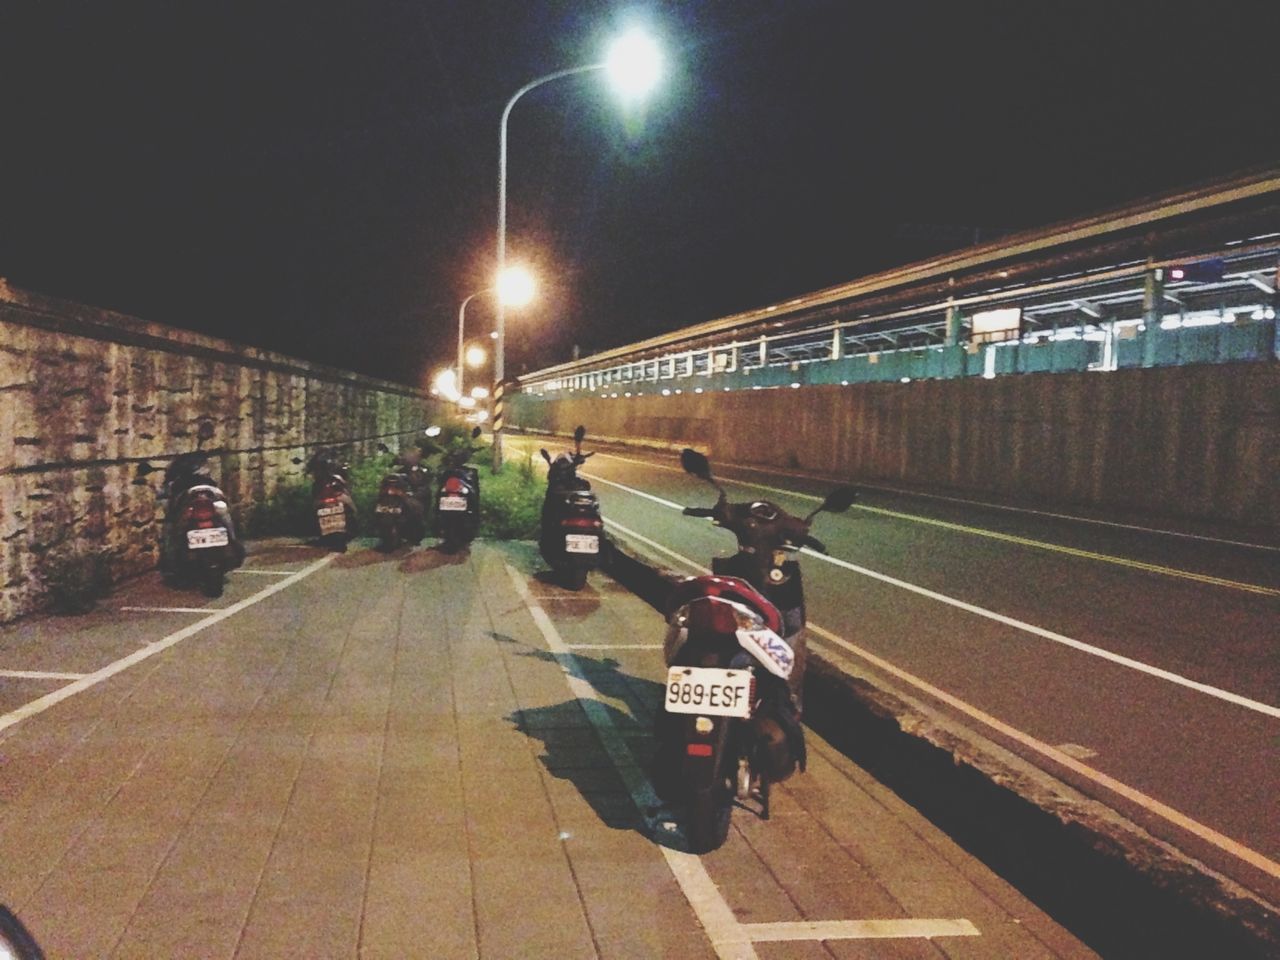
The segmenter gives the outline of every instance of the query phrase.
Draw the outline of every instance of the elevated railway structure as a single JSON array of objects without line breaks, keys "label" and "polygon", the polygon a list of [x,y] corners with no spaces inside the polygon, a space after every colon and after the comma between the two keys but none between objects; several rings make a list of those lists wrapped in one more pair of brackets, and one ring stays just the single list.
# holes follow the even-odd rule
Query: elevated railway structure
[{"label": "elevated railway structure", "polygon": [[929,378],[984,377],[1040,372],[1099,371],[1186,364],[1273,361],[1277,358],[1277,275],[1280,262],[1280,169],[1271,169],[1136,203],[1114,211],[1005,238],[603,352],[531,373],[521,379],[520,391],[529,398],[587,394],[619,400],[651,393],[765,388]]}]

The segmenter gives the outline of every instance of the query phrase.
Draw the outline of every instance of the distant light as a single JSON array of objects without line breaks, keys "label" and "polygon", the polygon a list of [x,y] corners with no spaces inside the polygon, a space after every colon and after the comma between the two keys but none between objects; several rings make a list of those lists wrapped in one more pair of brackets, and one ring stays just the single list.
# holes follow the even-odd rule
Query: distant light
[{"label": "distant light", "polygon": [[794,382],[790,384],[791,388],[796,389],[797,389],[802,385],[798,382]]},{"label": "distant light", "polygon": [[498,334],[496,330],[489,333],[489,337],[494,340],[498,340]]},{"label": "distant light", "polygon": [[703,388],[699,387],[694,389],[695,394],[701,394],[704,392]]},{"label": "distant light", "polygon": [[433,437],[439,436],[442,431],[440,427],[436,425],[432,425],[424,430],[424,434],[428,437]]},{"label": "distant light", "polygon": [[766,308],[766,312],[771,312],[776,311],[777,307],[778,306],[770,306]]},{"label": "distant light", "polygon": [[478,400],[487,398],[489,396],[489,392],[487,388],[482,386],[476,386],[471,389],[471,397],[472,397]]},{"label": "distant light", "polygon": [[623,395],[627,398],[631,398],[632,394],[631,392],[627,392]]},{"label": "distant light", "polygon": [[847,380],[842,380],[841,383],[842,386],[847,386],[849,385],[849,381]]},{"label": "distant light", "polygon": [[664,396],[671,396],[671,389],[665,388],[660,392]]},{"label": "distant light", "polygon": [[678,395],[682,394],[682,390],[681,389],[677,389],[673,392]]},{"label": "distant light", "polygon": [[909,377],[902,377],[900,381],[902,383],[909,383],[911,382],[911,378]]},{"label": "distant light", "polygon": [[487,357],[487,353],[483,348],[473,345],[466,350],[465,357],[467,364],[473,368],[478,367],[484,363]]}]

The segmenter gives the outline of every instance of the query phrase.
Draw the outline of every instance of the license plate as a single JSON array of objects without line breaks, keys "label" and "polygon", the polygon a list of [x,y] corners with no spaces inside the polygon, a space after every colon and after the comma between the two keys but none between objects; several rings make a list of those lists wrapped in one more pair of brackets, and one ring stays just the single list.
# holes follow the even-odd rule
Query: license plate
[{"label": "license plate", "polygon": [[467,508],[467,498],[459,496],[442,496],[439,500],[439,509],[442,511],[465,511]]},{"label": "license plate", "polygon": [[318,518],[320,530],[322,535],[326,535],[334,533],[344,532],[346,528],[346,520],[344,512],[339,512],[335,514],[320,514]]},{"label": "license plate", "polygon": [[676,713],[725,716],[746,718],[751,715],[751,690],[753,675],[749,670],[730,670],[714,668],[674,666],[669,668],[666,686],[665,708],[667,712]]},{"label": "license plate", "polygon": [[336,515],[344,513],[345,507],[341,504],[336,504],[319,507],[316,514],[321,517]]},{"label": "license plate", "polygon": [[594,554],[599,553],[599,538],[593,535],[565,534],[565,548],[567,553]]},{"label": "license plate", "polygon": [[200,549],[226,546],[230,542],[226,528],[214,528],[189,530],[186,533],[188,549]]},{"label": "license plate", "polygon": [[401,513],[402,509],[400,506],[388,504],[377,504],[375,510],[375,512],[379,514],[386,514],[397,515]]}]

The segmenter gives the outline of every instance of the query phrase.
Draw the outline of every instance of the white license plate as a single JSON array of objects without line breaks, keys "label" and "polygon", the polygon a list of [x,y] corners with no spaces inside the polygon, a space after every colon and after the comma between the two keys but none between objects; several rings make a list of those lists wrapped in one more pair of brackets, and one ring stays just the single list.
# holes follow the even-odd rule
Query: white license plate
[{"label": "white license plate", "polygon": [[597,536],[593,535],[565,534],[565,548],[567,553],[590,554],[597,554],[599,550],[599,540]]},{"label": "white license plate", "polygon": [[226,528],[214,528],[189,530],[186,533],[188,549],[200,549],[226,546],[230,542]]},{"label": "white license plate", "polygon": [[320,514],[318,518],[319,522],[319,527],[322,535],[343,532],[346,530],[346,519],[343,511],[335,514]]},{"label": "white license plate", "polygon": [[669,668],[664,705],[667,712],[747,718],[751,713],[751,689],[753,677],[749,670],[730,670],[715,668],[674,666]]},{"label": "white license plate", "polygon": [[457,496],[442,496],[439,500],[439,509],[442,511],[465,511],[467,508],[467,501],[465,497]]},{"label": "white license plate", "polygon": [[391,504],[377,504],[375,510],[375,512],[379,514],[388,514],[397,515],[401,513],[402,509],[400,506]]},{"label": "white license plate", "polygon": [[317,515],[321,517],[336,515],[344,513],[345,509],[343,504],[333,504],[317,508]]}]

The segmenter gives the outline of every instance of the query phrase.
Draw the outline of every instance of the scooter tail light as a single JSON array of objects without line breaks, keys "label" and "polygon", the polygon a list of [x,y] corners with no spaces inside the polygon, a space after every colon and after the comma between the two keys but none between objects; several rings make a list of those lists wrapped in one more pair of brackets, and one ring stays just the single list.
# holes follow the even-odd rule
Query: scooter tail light
[{"label": "scooter tail light", "polygon": [[462,495],[466,493],[466,489],[465,485],[461,479],[457,477],[448,477],[445,481],[443,487],[444,492],[451,495]]},{"label": "scooter tail light", "polygon": [[603,528],[603,522],[599,519],[588,517],[567,517],[562,520],[562,525],[565,527],[597,530]]},{"label": "scooter tail light", "polygon": [[712,755],[713,749],[711,744],[703,743],[688,743],[686,746],[686,752],[688,756],[709,757]]},{"label": "scooter tail light", "polygon": [[217,522],[218,516],[213,501],[201,498],[191,502],[185,511],[187,520],[201,527],[211,527]]},{"label": "scooter tail light", "polygon": [[735,611],[730,605],[711,598],[702,598],[689,604],[687,625],[691,630],[708,631],[720,634],[735,634],[738,628],[738,619]]}]

